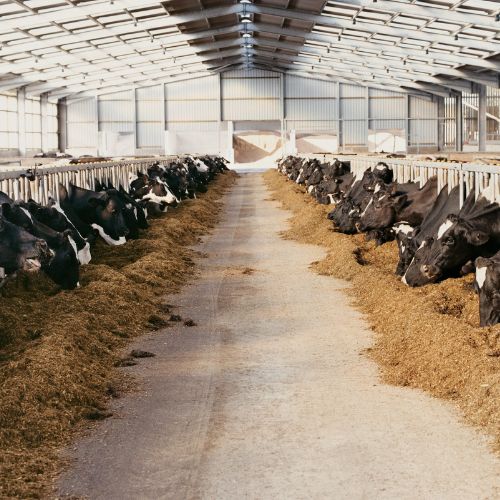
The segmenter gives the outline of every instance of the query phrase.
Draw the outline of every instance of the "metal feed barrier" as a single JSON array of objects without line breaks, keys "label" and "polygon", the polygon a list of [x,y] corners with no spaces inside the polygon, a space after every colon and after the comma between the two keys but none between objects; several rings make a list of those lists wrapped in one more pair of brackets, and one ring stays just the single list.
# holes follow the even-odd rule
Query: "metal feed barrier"
[{"label": "metal feed barrier", "polygon": [[300,156],[315,158],[326,161],[337,159],[344,161],[350,161],[351,171],[355,174],[361,174],[368,168],[374,168],[380,161],[385,163],[394,171],[394,180],[400,183],[413,181],[418,182],[421,188],[432,176],[437,176],[438,182],[438,193],[447,183],[449,192],[455,186],[460,185],[460,207],[470,192],[474,191],[477,198],[482,191],[492,186],[495,201],[500,202],[500,166],[474,163],[466,163],[444,162],[389,158],[370,156],[354,156],[322,154]]},{"label": "metal feed barrier", "polygon": [[95,180],[106,184],[110,182],[117,187],[121,184],[125,189],[129,189],[129,175],[134,174],[138,171],[145,171],[152,163],[157,161],[160,165],[165,166],[174,160],[181,158],[183,156],[168,156],[132,160],[101,162],[75,165],[55,166],[45,165],[28,169],[18,169],[0,172],[0,190],[15,200],[21,199],[26,201],[30,198],[41,204],[46,204],[51,197],[59,201],[59,184],[63,185],[68,189],[70,183],[87,189],[95,190]]}]

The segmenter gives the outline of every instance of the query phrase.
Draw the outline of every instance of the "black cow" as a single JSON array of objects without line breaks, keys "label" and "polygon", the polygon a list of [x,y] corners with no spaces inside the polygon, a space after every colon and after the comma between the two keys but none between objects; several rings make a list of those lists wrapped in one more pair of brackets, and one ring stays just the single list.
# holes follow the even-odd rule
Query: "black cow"
[{"label": "black cow", "polygon": [[379,181],[387,185],[392,182],[393,176],[393,172],[385,163],[381,162],[373,168],[373,172],[370,168],[361,173],[357,174],[345,196],[336,206],[334,210],[328,214],[328,218],[334,222],[335,229],[346,234],[353,234],[357,232],[356,226],[362,213],[368,204],[372,196],[372,192]]},{"label": "black cow", "polygon": [[51,257],[41,262],[41,270],[45,272],[53,281],[65,289],[73,289],[78,286],[79,280],[79,273],[80,263],[77,257],[78,252],[74,238],[74,232],[68,229],[61,233],[56,231],[36,220],[27,209],[17,204],[4,203],[2,206],[2,213],[5,219],[26,231],[35,237],[45,241],[51,251]]},{"label": "black cow", "polygon": [[455,186],[448,194],[448,187],[446,184],[441,190],[432,207],[420,225],[413,228],[401,225],[401,230],[396,229],[396,237],[399,249],[399,260],[396,271],[397,275],[403,276],[408,268],[417,250],[426,238],[432,237],[437,231],[448,215],[452,213],[457,214],[459,210],[460,191],[459,186]]},{"label": "black cow", "polygon": [[32,235],[20,227],[10,222],[5,218],[0,209],[0,270],[3,278],[20,270],[33,271],[38,271],[45,264],[49,261],[52,255],[46,242]]},{"label": "black cow", "polygon": [[378,192],[374,192],[373,196],[369,203],[361,215],[357,227],[359,231],[382,230],[390,227],[396,223],[404,221],[408,224],[414,226],[419,225],[432,207],[437,197],[437,177],[431,177],[421,189],[417,189],[419,184],[413,183],[406,185],[395,184],[388,186],[382,186],[378,183],[375,189],[379,188]]},{"label": "black cow", "polygon": [[73,209],[77,216],[87,224],[97,231],[104,241],[111,245],[119,245],[124,244],[129,233],[121,207],[123,202],[115,195],[108,195],[108,193],[97,193],[93,191],[78,187],[70,184],[68,191],[63,185],[59,186],[60,203],[66,214],[68,209]]},{"label": "black cow", "polygon": [[69,219],[56,200],[50,199],[50,206],[43,206],[35,202],[34,200],[30,200],[26,203],[21,205],[28,210],[34,219],[57,232],[62,233],[69,231],[69,236],[75,243],[77,250],[77,258],[81,265],[85,265],[89,263],[91,259],[90,244],[96,238],[92,232],[90,240],[83,238],[79,232]]},{"label": "black cow", "polygon": [[96,192],[101,192],[106,193],[109,197],[113,197],[117,202],[117,206],[123,215],[125,223],[129,231],[128,238],[131,239],[135,239],[139,238],[139,229],[146,229],[148,225],[146,218],[146,214],[140,202],[139,202],[132,197],[120,186],[119,190],[115,189],[111,183],[106,187],[97,180],[95,182],[95,188]]},{"label": "black cow", "polygon": [[500,251],[490,258],[478,257],[475,261],[476,272],[475,281],[475,287],[479,297],[480,326],[488,326],[496,324],[500,322]]},{"label": "black cow", "polygon": [[462,274],[467,268],[468,262],[480,256],[490,257],[500,248],[500,207],[493,199],[492,186],[481,194],[474,204],[474,192],[471,192],[458,215],[450,214],[440,226],[434,236],[424,240],[405,274],[403,281],[411,286],[419,286]]}]

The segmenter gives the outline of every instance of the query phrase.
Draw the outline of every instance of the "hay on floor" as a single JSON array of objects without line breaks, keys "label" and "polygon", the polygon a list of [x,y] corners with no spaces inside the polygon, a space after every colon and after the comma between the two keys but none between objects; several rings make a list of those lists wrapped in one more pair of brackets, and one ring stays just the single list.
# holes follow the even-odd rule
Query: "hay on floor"
[{"label": "hay on floor", "polygon": [[[285,238],[326,247],[328,253],[325,259],[312,265],[316,272],[348,280],[352,283],[351,293],[355,304],[365,315],[375,333],[375,342],[370,354],[380,365],[383,378],[388,383],[422,389],[435,396],[454,401],[460,408],[469,423],[483,427],[494,437],[496,449],[500,451],[500,326],[479,328],[478,298],[473,289],[473,275],[415,289],[405,286],[394,273],[397,261],[397,246],[394,242],[375,248],[373,242],[365,243],[363,235],[348,236],[332,231],[332,223],[325,218],[331,207],[319,205],[299,186],[273,170],[265,173],[264,178],[275,199],[292,212],[290,229],[282,233]],[[341,311],[333,311],[332,320]]]},{"label": "hay on floor", "polygon": [[119,351],[130,338],[152,329],[158,320],[168,316],[161,304],[162,296],[175,292],[193,276],[195,252],[190,247],[216,223],[222,206],[222,195],[234,183],[235,173],[226,173],[219,176],[206,193],[193,200],[186,201],[163,217],[152,220],[151,225],[140,240],[128,242],[125,246],[111,247],[99,243],[94,250],[91,264],[82,268],[81,289],[60,292],[55,285],[42,275],[24,275],[2,290],[0,298],[0,473],[0,497],[33,498],[49,496],[51,478],[60,464],[58,450],[68,440],[75,425],[83,419],[94,419],[105,414],[106,400],[123,381],[120,372],[113,367],[119,363]]}]

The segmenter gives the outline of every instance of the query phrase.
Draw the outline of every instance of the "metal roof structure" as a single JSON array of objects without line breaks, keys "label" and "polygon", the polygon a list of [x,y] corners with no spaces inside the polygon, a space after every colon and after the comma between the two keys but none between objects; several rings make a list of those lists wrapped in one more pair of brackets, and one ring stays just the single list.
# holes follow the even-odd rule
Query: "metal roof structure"
[{"label": "metal roof structure", "polygon": [[24,87],[28,95],[49,94],[52,98],[101,94],[124,89],[192,78],[239,68],[258,68],[408,92],[447,95],[454,91],[472,91],[474,82],[499,88],[500,58],[500,2],[486,0],[93,0],[0,0],[0,91]]}]

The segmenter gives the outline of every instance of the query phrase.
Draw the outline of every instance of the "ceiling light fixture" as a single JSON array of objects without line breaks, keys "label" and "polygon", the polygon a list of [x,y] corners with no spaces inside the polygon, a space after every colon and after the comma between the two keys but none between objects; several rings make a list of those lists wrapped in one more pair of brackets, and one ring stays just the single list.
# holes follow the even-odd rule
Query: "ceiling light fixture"
[{"label": "ceiling light fixture", "polygon": [[242,23],[247,24],[252,22],[251,18],[249,14],[242,14],[240,20]]}]

